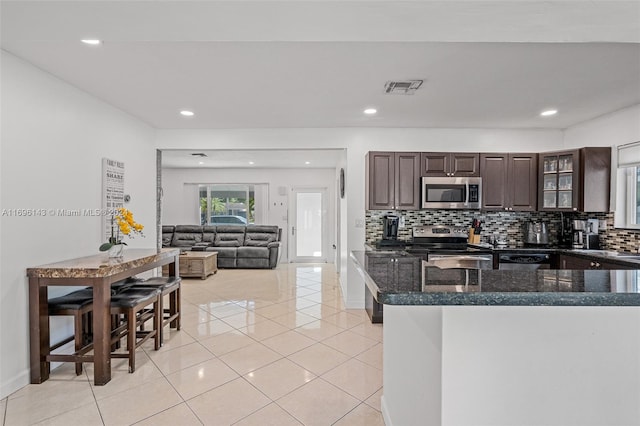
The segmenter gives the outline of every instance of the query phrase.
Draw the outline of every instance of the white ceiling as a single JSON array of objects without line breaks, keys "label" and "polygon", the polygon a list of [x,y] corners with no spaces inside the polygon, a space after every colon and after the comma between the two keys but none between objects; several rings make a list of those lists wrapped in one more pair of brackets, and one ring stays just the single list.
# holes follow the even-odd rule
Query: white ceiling
[{"label": "white ceiling", "polygon": [[[310,150],[288,150],[166,150],[162,152],[162,162],[163,168],[245,168],[252,169],[313,168],[336,168],[345,154],[344,150],[338,149]],[[204,153],[206,157],[193,156],[192,153]]]},{"label": "white ceiling", "polygon": [[[640,1],[621,1],[255,1],[180,1],[67,1],[1,1],[2,48],[158,128],[484,127],[499,128],[563,128],[640,102]],[[384,95],[384,82],[396,79],[425,79],[425,85],[413,96]],[[94,48],[80,43],[81,38],[100,38],[105,44]],[[557,116],[544,119],[537,114],[549,106],[560,110]],[[361,114],[366,107],[376,107],[380,113],[371,118]],[[177,114],[180,109],[193,109],[197,115],[188,119]]]}]

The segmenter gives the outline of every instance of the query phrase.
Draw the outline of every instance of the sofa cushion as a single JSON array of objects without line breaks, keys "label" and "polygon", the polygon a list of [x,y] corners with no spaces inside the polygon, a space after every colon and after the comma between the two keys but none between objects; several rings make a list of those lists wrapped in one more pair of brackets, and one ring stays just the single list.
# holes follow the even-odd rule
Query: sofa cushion
[{"label": "sofa cushion", "polygon": [[203,226],[203,236],[202,241],[208,243],[213,244],[215,240],[216,228],[215,226]]},{"label": "sofa cushion", "polygon": [[198,243],[202,242],[202,226],[196,225],[177,225],[175,228],[171,245],[174,247],[190,247]]},{"label": "sofa cushion", "polygon": [[214,244],[215,246],[224,247],[238,247],[243,245],[245,237],[245,226],[226,226],[220,225],[216,227],[216,234]]},{"label": "sofa cushion", "polygon": [[222,258],[231,258],[235,259],[237,256],[238,247],[209,247],[205,250],[208,251],[214,251],[218,253],[217,256],[219,259]]},{"label": "sofa cushion", "polygon": [[269,249],[266,247],[257,247],[243,246],[245,247],[240,247],[236,250],[238,251],[237,256],[239,258],[264,258],[269,259]]},{"label": "sofa cushion", "polygon": [[174,230],[175,226],[171,225],[163,225],[162,228],[162,247],[169,247],[171,244],[174,232]]},{"label": "sofa cushion", "polygon": [[245,238],[244,246],[267,247],[270,242],[276,242],[276,235],[272,234],[262,233],[251,233],[247,232]]}]

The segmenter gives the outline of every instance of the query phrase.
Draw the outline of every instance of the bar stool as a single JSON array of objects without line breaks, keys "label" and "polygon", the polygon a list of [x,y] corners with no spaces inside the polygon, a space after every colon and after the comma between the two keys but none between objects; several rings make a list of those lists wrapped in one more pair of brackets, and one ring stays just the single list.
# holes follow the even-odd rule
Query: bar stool
[{"label": "bar stool", "polygon": [[[142,329],[136,333],[136,321],[133,322],[133,336],[146,336],[136,347],[151,337],[158,335],[155,350],[159,349],[159,337],[157,325],[162,321],[162,317],[155,318],[154,312],[161,312],[160,305],[148,310],[136,318],[141,309],[153,302],[151,295],[154,294],[158,297],[160,290],[151,286],[146,289],[150,291],[126,292],[143,280],[133,277],[115,282],[111,286],[112,303],[111,307],[112,317],[112,351],[120,347],[120,339],[129,333],[129,317],[132,312],[137,321],[142,321],[139,325]],[[92,319],[93,305],[93,287],[88,287],[48,300],[48,316],[74,316],[74,334],[49,347],[51,352],[74,340],[74,354],[52,354],[48,357],[50,361],[69,362],[75,362],[76,375],[82,374],[83,369],[82,362],[77,359],[93,349]],[[132,346],[128,341],[127,352],[113,357],[131,357],[129,365],[131,373],[135,368],[135,347],[132,352],[129,348],[134,346],[136,338],[134,337]],[[143,331],[143,323],[154,317],[154,329],[149,332]],[[127,322],[122,322],[118,318],[121,313],[127,316]],[[146,298],[142,296],[150,296],[149,301],[145,302]]]},{"label": "bar stool", "polygon": [[[132,288],[154,288],[161,291],[159,312],[161,312],[162,318],[162,323],[160,329],[160,344],[163,345],[163,328],[168,324],[173,328],[180,330],[181,310],[181,277],[154,277],[135,283]],[[163,300],[165,295],[169,295],[169,307],[165,309]]]},{"label": "bar stool", "polygon": [[[160,346],[160,332],[162,319],[160,307],[161,291],[156,288],[143,288],[131,287],[111,297],[111,314],[125,317],[118,320],[117,326],[112,332],[112,344],[127,336],[127,343],[126,352],[111,352],[111,358],[129,358],[129,372],[133,373],[135,369],[135,350],[149,338],[154,337],[154,349],[158,350]],[[144,330],[144,323],[153,318],[153,330]],[[149,304],[153,304],[153,309],[145,309]]]},{"label": "bar stool", "polygon": [[[60,361],[75,361],[72,357],[79,357],[92,350],[93,346],[92,342],[91,323],[91,317],[93,298],[93,289],[89,287],[84,289],[75,291],[63,296],[53,298],[48,301],[48,312],[49,316],[74,316],[74,335],[70,336],[51,346],[50,349],[52,352],[71,341],[75,341],[74,353],[70,355],[56,355],[50,356],[50,359]],[[82,374],[82,362],[75,362],[76,375]]]}]

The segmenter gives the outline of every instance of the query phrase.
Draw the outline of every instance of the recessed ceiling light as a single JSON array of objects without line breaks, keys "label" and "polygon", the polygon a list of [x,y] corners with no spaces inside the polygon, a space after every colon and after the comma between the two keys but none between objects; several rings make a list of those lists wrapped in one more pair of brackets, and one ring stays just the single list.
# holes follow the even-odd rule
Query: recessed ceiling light
[{"label": "recessed ceiling light", "polygon": [[95,39],[82,39],[81,42],[85,44],[92,45],[99,45],[101,44],[101,40]]},{"label": "recessed ceiling light", "polygon": [[556,114],[557,114],[558,111],[555,109],[548,109],[550,110],[546,110],[540,113],[540,115],[545,117],[548,116],[552,116]]},{"label": "recessed ceiling light", "polygon": [[200,161],[199,164],[202,165],[205,163],[202,161]]},{"label": "recessed ceiling light", "polygon": [[368,108],[363,111],[365,114],[372,115],[377,113],[377,110],[374,108]]},{"label": "recessed ceiling light", "polygon": [[256,164],[252,161],[249,161],[250,166],[251,165]]},{"label": "recessed ceiling light", "polygon": [[194,112],[187,110],[181,110],[180,113],[181,115],[186,116],[194,116]]},{"label": "recessed ceiling light", "polygon": [[306,166],[307,165],[311,164],[310,161],[305,161]]}]

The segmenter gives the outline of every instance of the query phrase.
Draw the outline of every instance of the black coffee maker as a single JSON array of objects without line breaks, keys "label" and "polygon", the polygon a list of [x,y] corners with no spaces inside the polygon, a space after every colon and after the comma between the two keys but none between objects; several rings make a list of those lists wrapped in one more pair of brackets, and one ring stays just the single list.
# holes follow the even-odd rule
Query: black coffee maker
[{"label": "black coffee maker", "polygon": [[383,217],[383,231],[382,240],[379,241],[378,246],[394,246],[401,245],[401,242],[398,241],[398,237],[399,217],[394,215],[388,215]]}]

